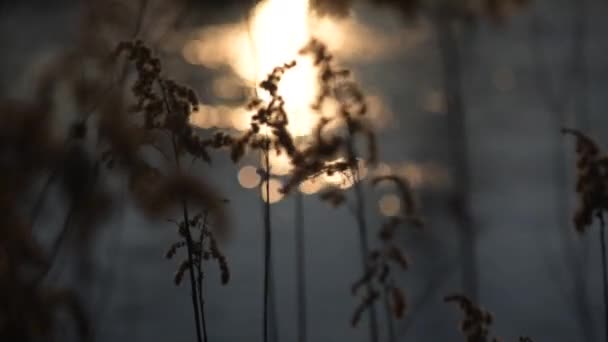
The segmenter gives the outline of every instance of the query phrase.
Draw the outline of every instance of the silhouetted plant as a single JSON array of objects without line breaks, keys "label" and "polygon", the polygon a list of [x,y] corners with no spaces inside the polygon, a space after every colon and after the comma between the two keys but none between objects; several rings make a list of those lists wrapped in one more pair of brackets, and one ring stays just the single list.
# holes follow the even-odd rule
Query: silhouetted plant
[{"label": "silhouetted plant", "polygon": [[[0,262],[0,286],[2,295],[0,334],[3,340],[14,341],[49,340],[55,337],[58,312],[67,310],[74,317],[82,339],[88,339],[90,331],[88,318],[75,291],[68,288],[56,288],[46,282],[47,276],[56,263],[56,258],[60,252],[69,249],[75,252],[77,262],[86,263],[98,228],[113,208],[114,196],[105,182],[99,181],[102,176],[109,174],[129,180],[128,193],[145,215],[155,218],[165,215],[185,198],[194,204],[208,209],[217,223],[217,233],[225,228],[220,197],[202,180],[178,173],[164,174],[153,167],[143,156],[143,149],[156,143],[145,127],[127,116],[121,91],[107,87],[105,79],[71,77],[79,71],[74,66],[74,55],[62,57],[42,80],[32,102],[3,101],[0,105],[0,163],[4,174],[0,182],[0,206],[5,218],[0,226]],[[36,208],[46,195],[45,190],[32,201],[31,194],[38,193],[37,184],[45,179],[47,184],[56,180],[60,193],[58,208],[65,204],[67,212],[63,225],[56,236],[51,236],[48,251],[33,230]],[[67,137],[59,136],[53,130],[55,116],[50,101],[59,82],[66,82],[75,95],[80,114],[70,126]],[[100,69],[112,72],[116,63],[100,62]],[[24,209],[33,201],[34,210]]]},{"label": "silhouetted plant", "polygon": [[579,131],[571,129],[562,129],[562,133],[573,135],[576,139],[576,153],[577,157],[576,166],[577,171],[576,190],[579,204],[574,214],[573,222],[578,233],[584,234],[593,223],[594,218],[597,218],[600,225],[600,236],[602,275],[603,284],[605,337],[608,341],[608,286],[607,261],[605,235],[605,230],[604,213],[608,208],[608,157],[604,155],[600,154],[600,149],[594,141],[583,133]]},{"label": "silhouetted plant", "polygon": [[460,329],[465,337],[467,342],[488,342],[486,341],[498,342],[498,338],[489,338],[489,329],[493,322],[493,315],[489,312],[479,307],[475,304],[467,297],[463,295],[456,294],[454,295],[445,296],[444,301],[449,303],[452,302],[457,304],[460,308],[465,316],[460,325]]},{"label": "silhouetted plant", "polygon": [[[198,108],[199,102],[193,90],[163,76],[160,60],[152,56],[152,52],[140,40],[134,43],[128,42],[120,43],[116,51],[118,55],[125,53],[128,59],[136,67],[137,77],[132,88],[133,94],[137,102],[131,109],[133,113],[142,115],[143,127],[146,131],[160,131],[165,133],[169,138],[175,163],[175,172],[179,174],[183,172],[180,160],[186,154],[211,162],[207,147],[220,148],[233,141],[229,137],[219,134],[210,139],[200,139],[189,122],[190,114]],[[201,214],[190,218],[188,204],[187,192],[181,193],[174,193],[181,203],[183,212],[182,220],[177,223],[179,235],[183,238],[187,251],[187,260],[182,262],[175,276],[176,285],[180,283],[185,270],[189,271],[192,298],[197,336],[199,341],[208,341],[203,303],[202,288],[202,260],[204,240],[209,239],[212,256],[220,262],[223,283],[228,282],[228,271],[225,258],[219,251],[213,236],[207,227],[206,222],[200,222]],[[206,203],[206,210],[214,212],[220,208],[220,200]],[[144,171],[152,182],[159,172],[155,169],[149,168]],[[199,244],[194,240],[191,227],[198,228]],[[181,244],[171,246],[177,248]],[[216,224],[222,225],[223,221]]]},{"label": "silhouetted plant", "polygon": [[[459,327],[467,342],[499,342],[503,340],[496,337],[490,337],[490,328],[494,321],[494,317],[492,313],[480,307],[469,298],[467,296],[459,294],[454,294],[444,297],[444,302],[457,304],[465,316],[461,322]],[[517,339],[521,342],[533,342],[533,340],[529,337],[522,336]]]},{"label": "silhouetted plant", "polygon": [[[363,312],[376,300],[380,298],[379,294],[383,291],[387,314],[387,320],[392,320],[391,315],[398,319],[403,317],[406,307],[406,300],[403,292],[396,282],[393,276],[393,265],[403,271],[407,270],[409,263],[402,250],[395,240],[400,226],[410,224],[421,227],[423,222],[418,218],[410,187],[406,180],[399,177],[390,175],[377,177],[371,181],[375,185],[384,182],[393,182],[397,187],[402,200],[403,206],[401,214],[390,218],[385,221],[377,234],[381,245],[377,248],[371,250],[368,257],[367,266],[363,275],[358,281],[354,283],[352,289],[353,295],[364,285],[371,287],[373,291],[371,296],[366,296],[356,309],[351,321],[353,326],[357,324]],[[392,324],[389,324],[389,333],[394,341],[394,333],[392,329]]]}]

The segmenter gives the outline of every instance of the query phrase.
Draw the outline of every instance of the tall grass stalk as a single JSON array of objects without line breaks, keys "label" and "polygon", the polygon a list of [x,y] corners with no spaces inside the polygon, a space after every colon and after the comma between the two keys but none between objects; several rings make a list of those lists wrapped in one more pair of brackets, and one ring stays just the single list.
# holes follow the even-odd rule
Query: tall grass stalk
[{"label": "tall grass stalk", "polygon": [[[367,259],[369,255],[369,247],[367,222],[365,212],[366,208],[365,203],[365,199],[361,185],[358,165],[352,169],[353,179],[353,184],[355,196],[355,215],[359,233],[360,247],[362,267],[364,273],[367,269]],[[370,342],[379,342],[379,332],[376,306],[373,302],[368,310]],[[354,145],[354,141],[350,135],[347,144],[348,152],[350,158],[355,158],[356,154]],[[373,290],[372,285],[369,281],[366,285],[367,296],[372,294]]]},{"label": "tall grass stalk", "polygon": [[268,342],[269,315],[269,302],[270,280],[270,268],[271,252],[272,248],[271,243],[271,227],[270,192],[270,162],[269,155],[270,151],[268,145],[264,150],[264,162],[265,166],[263,187],[262,191],[265,191],[266,197],[264,201],[264,285],[263,283],[264,290],[264,294],[263,298],[264,302],[263,307],[263,341]]},{"label": "tall grass stalk", "polygon": [[384,294],[384,298],[383,302],[385,310],[386,318],[387,321],[388,339],[389,342],[396,342],[396,334],[394,326],[393,314],[391,309],[390,302],[390,295],[388,289],[385,288]]},{"label": "tall grass stalk", "polygon": [[[207,327],[206,323],[204,307],[203,286],[203,282],[204,278],[202,266],[202,260],[200,260],[197,266],[198,290],[198,299],[201,315],[201,323],[202,327],[203,339],[205,342],[208,341],[207,332]],[[203,231],[208,230],[207,223],[208,214],[206,211],[203,216],[202,226],[201,229],[202,229],[198,243],[198,247],[200,251],[203,251],[204,237]]]},{"label": "tall grass stalk", "polygon": [[295,198],[295,246],[296,264],[297,308],[298,336],[298,342],[307,342],[307,317],[306,294],[305,246],[304,220],[303,196],[301,191],[296,191]]},{"label": "tall grass stalk", "polygon": [[[365,213],[365,200],[360,181],[359,173],[357,168],[354,168],[353,174],[354,176],[354,188],[356,204],[355,203],[356,219],[359,230],[360,247],[362,260],[362,265],[364,272],[367,268],[367,258],[369,254],[369,245],[367,233],[368,231]],[[369,316],[370,338],[370,342],[378,342],[379,340],[378,324],[377,313],[375,303],[372,303],[369,308],[368,312]],[[368,295],[373,291],[371,283],[368,282],[366,286]]]},{"label": "tall grass stalk", "polygon": [[[201,313],[202,307],[199,307],[199,296],[196,282],[194,264],[194,259],[193,255],[194,251],[194,244],[190,230],[189,225],[190,222],[189,217],[188,207],[186,199],[182,198],[181,202],[183,211],[184,234],[186,241],[188,260],[188,267],[191,289],[191,299],[193,307],[197,340],[198,342],[202,342],[201,323]],[[175,132],[171,132],[171,141],[175,162],[177,172],[181,172],[181,166],[179,153],[176,140]],[[161,82],[158,82],[161,89],[166,112],[171,114],[171,107],[167,99],[167,93],[165,88]],[[207,342],[206,337],[204,342]]]},{"label": "tall grass stalk", "polygon": [[[184,235],[186,239],[186,243],[188,258],[188,265],[191,288],[191,296],[195,321],[195,326],[198,342],[202,342],[201,331],[201,314],[200,312],[202,308],[198,304],[199,296],[195,276],[193,252],[194,246],[193,240],[189,228],[189,216],[187,203],[186,199],[182,199],[183,218],[184,226],[185,226]],[[181,169],[178,152],[174,135],[172,138],[172,144],[175,156],[175,160],[178,171]],[[205,342],[207,341],[205,336]]]},{"label": "tall grass stalk", "polygon": [[449,10],[445,9],[436,14],[435,25],[438,37],[438,46],[443,70],[444,90],[446,98],[448,129],[452,159],[451,164],[455,187],[453,191],[453,204],[457,223],[459,227],[463,288],[473,300],[477,300],[478,290],[478,271],[476,251],[476,234],[470,212],[470,182],[469,159],[466,120],[466,110],[463,98],[461,56],[455,31],[452,25],[456,22]]}]

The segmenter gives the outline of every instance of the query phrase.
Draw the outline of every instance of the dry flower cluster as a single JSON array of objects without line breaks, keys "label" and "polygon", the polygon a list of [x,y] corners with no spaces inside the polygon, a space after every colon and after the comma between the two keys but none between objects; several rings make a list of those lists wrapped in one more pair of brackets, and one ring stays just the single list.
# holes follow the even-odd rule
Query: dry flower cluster
[{"label": "dry flower cluster", "polygon": [[[74,61],[74,56],[67,56],[48,76],[44,77],[34,100],[30,102],[3,101],[0,125],[0,162],[4,174],[0,182],[0,206],[6,219],[0,227],[0,242],[2,303],[0,334],[4,339],[24,341],[53,338],[56,312],[67,308],[73,315],[83,335],[88,333],[86,316],[76,293],[66,288],[55,288],[45,282],[46,277],[54,266],[57,255],[69,249],[78,253],[78,261],[84,263],[90,253],[92,241],[115,201],[114,194],[100,178],[109,175],[126,178],[129,182],[129,194],[144,214],[154,217],[166,215],[183,197],[212,210],[217,222],[223,223],[222,208],[214,203],[220,201],[211,188],[197,179],[176,173],[164,175],[146,162],[141,150],[150,140],[145,130],[126,120],[122,96],[115,91],[103,91],[105,97],[102,104],[96,97],[104,89],[108,89],[104,81],[73,79],[60,74]],[[50,248],[46,248],[44,241],[40,241],[34,229],[40,207],[47,197],[51,183],[56,183],[60,191],[60,199],[67,209],[66,217],[60,231],[50,242]],[[77,103],[82,112],[71,124],[68,137],[57,137],[52,125],[55,115],[50,102],[57,85],[66,81],[77,98]],[[53,228],[39,225],[38,230]],[[40,192],[39,185],[47,183]],[[33,209],[25,208],[33,202]]]},{"label": "dry flower cluster", "polygon": [[[163,153],[166,158],[175,160],[174,173],[184,175],[181,164],[181,158],[186,155],[210,162],[210,157],[207,151],[208,147],[220,148],[226,145],[224,136],[219,134],[210,139],[201,139],[189,122],[190,114],[197,109],[199,102],[193,90],[163,76],[160,60],[152,55],[151,50],[140,41],[120,43],[116,50],[116,57],[126,53],[128,61],[135,66],[137,77],[131,90],[137,103],[129,108],[133,114],[142,116],[135,124],[139,123],[144,131],[152,135],[157,132],[164,133],[168,138],[172,151],[172,158]],[[202,263],[210,256],[218,261],[220,267],[222,283],[228,283],[229,273],[225,257],[219,250],[214,236],[207,224],[207,213],[215,214],[222,211],[221,203],[225,201],[219,199],[211,189],[207,190],[201,206],[205,211],[205,221],[202,214],[189,218],[189,206],[198,199],[188,197],[188,191],[180,186],[174,186],[170,189],[162,189],[162,193],[181,203],[183,215],[177,224],[179,236],[184,239],[172,245],[167,256],[172,256],[178,248],[185,246],[187,250],[187,259],[180,264],[174,279],[176,284],[180,284],[185,272],[189,272],[192,300],[198,341],[207,341],[207,329],[204,310]],[[161,172],[145,163],[133,180],[139,187],[142,197],[146,198],[150,192],[154,192]],[[225,224],[223,216],[214,215],[216,224],[224,228]],[[193,230],[198,232],[198,243],[193,236]],[[156,146],[160,152],[161,147]]]},{"label": "dry flower cluster", "polygon": [[372,249],[368,257],[367,266],[363,275],[352,287],[353,296],[365,284],[374,290],[365,296],[355,311],[351,321],[352,325],[356,325],[360,319],[363,312],[376,300],[380,298],[379,294],[382,290],[390,303],[392,315],[397,318],[402,318],[406,308],[406,300],[402,289],[397,286],[393,277],[393,264],[403,271],[408,269],[408,261],[396,239],[399,227],[408,224],[418,227],[422,227],[422,220],[418,217],[418,213],[409,184],[406,179],[391,175],[373,178],[372,184],[376,185],[382,182],[390,182],[395,184],[400,195],[403,207],[400,215],[386,219],[378,233],[378,238],[381,243],[380,247]]},{"label": "dry flower cluster", "polygon": [[608,157],[600,154],[600,149],[594,141],[580,131],[569,129],[564,129],[562,133],[571,134],[576,138],[576,150],[577,160],[576,164],[577,172],[576,192],[578,197],[579,204],[574,216],[574,223],[576,230],[580,233],[584,233],[588,227],[592,225],[594,216],[601,217],[604,211],[608,209]]},{"label": "dry flower cluster", "polygon": [[[202,271],[203,262],[207,261],[211,259],[215,260],[220,270],[221,281],[223,285],[227,284],[230,278],[230,273],[225,255],[220,251],[217,241],[213,235],[213,233],[209,228],[208,218],[206,213],[199,213],[191,219],[187,226],[183,221],[178,222],[172,221],[177,225],[180,236],[185,239],[185,229],[195,230],[198,234],[193,252],[194,257],[193,260],[194,265],[197,269],[198,274],[202,277],[204,274]],[[165,255],[167,259],[172,259],[180,249],[186,246],[185,240],[181,240],[172,244]],[[184,273],[189,267],[189,260],[183,260],[180,264],[174,278],[176,285],[180,284],[183,278]],[[197,286],[202,287],[200,283]]]},{"label": "dry flower cluster", "polygon": [[[489,338],[489,331],[490,327],[494,321],[494,317],[489,311],[485,310],[477,305],[468,297],[460,294],[454,294],[445,297],[444,301],[448,303],[456,303],[459,307],[465,316],[460,325],[460,329],[464,336],[467,342],[500,342],[502,339],[495,337]],[[519,342],[534,342],[530,337],[522,336],[519,338]]]},{"label": "dry flower cluster", "polygon": [[[207,139],[189,123],[190,115],[200,105],[194,91],[164,76],[160,61],[142,41],[120,43],[109,59],[104,59],[100,69],[108,71],[119,65],[119,57],[126,56],[129,65],[134,66],[137,77],[131,89],[135,105],[127,107],[122,92],[109,90],[99,106],[95,123],[90,122],[91,111],[82,110],[97,101],[105,82],[71,80],[82,113],[70,126],[68,141],[56,139],[50,129],[52,117],[49,100],[56,78],[48,77],[40,88],[36,101],[29,103],[2,103],[0,126],[0,168],[5,172],[0,180],[0,207],[5,219],[0,229],[0,340],[28,341],[53,338],[54,321],[62,309],[71,313],[84,340],[88,336],[89,325],[80,302],[73,291],[48,286],[42,282],[52,265],[58,248],[64,243],[67,234],[78,236],[77,250],[85,250],[99,224],[111,209],[112,196],[98,179],[109,172],[128,179],[130,195],[146,215],[157,217],[168,214],[178,206],[184,215],[175,221],[180,240],[170,246],[165,256],[171,260],[180,249],[187,249],[187,257],[180,263],[174,279],[177,285],[189,271],[198,340],[207,339],[203,293],[204,261],[214,260],[219,267],[222,285],[229,282],[230,273],[225,255],[219,249],[217,239],[223,236],[227,226],[224,213],[225,201],[204,181],[186,174],[181,164],[182,158],[193,157],[211,163],[210,149],[228,149],[235,163],[250,150],[288,155],[294,169],[281,191],[288,194],[304,181],[322,174],[331,175],[341,173],[350,178],[355,188],[357,222],[361,233],[364,274],[352,287],[353,295],[365,286],[366,291],[351,320],[355,326],[365,311],[370,310],[383,291],[390,300],[390,310],[397,319],[403,316],[407,306],[405,295],[394,279],[395,266],[404,271],[408,269],[408,261],[396,240],[400,226],[422,226],[408,181],[395,176],[385,176],[373,179],[371,183],[391,182],[396,186],[403,204],[401,215],[386,220],[378,232],[379,248],[368,249],[359,162],[362,158],[356,149],[360,140],[366,145],[365,161],[372,166],[377,160],[376,138],[365,118],[368,110],[363,93],[347,70],[336,68],[332,57],[321,42],[314,40],[300,52],[312,56],[319,73],[321,92],[313,108],[322,116],[308,144],[298,145],[287,128],[289,117],[279,92],[281,77],[296,64],[289,62],[276,68],[259,86],[270,95],[270,100],[254,99],[246,107],[255,112],[249,130],[238,138],[219,131]],[[577,230],[582,233],[592,222],[593,216],[606,209],[606,183],[608,164],[593,141],[577,131],[565,130],[577,137],[578,168],[579,172],[577,189],[582,205],[575,217]],[[59,185],[69,208],[63,231],[53,244],[52,251],[46,251],[33,235],[34,218],[28,218],[19,206],[36,190],[32,185],[49,173],[60,179]],[[445,302],[456,302],[466,315],[460,326],[468,342],[487,342],[492,316],[463,295],[445,297]],[[478,13],[499,20],[526,3],[526,0],[464,1],[467,13]],[[422,0],[399,1],[373,0],[375,4],[397,6],[405,14],[414,16],[426,6]],[[315,6],[321,12],[346,13],[352,1],[315,0]],[[347,203],[345,189],[332,188],[321,194],[321,199],[338,206]],[[326,100],[338,103],[338,115],[329,119],[320,113]],[[159,165],[146,159],[145,149],[159,150],[166,163]],[[94,153],[88,153],[85,147],[93,138],[97,139]],[[328,133],[328,127],[337,121],[341,129]],[[271,171],[267,164],[264,177],[267,181]],[[190,218],[189,211],[193,206],[198,213]],[[531,338],[521,337],[520,342],[531,342]]]},{"label": "dry flower cluster", "polygon": [[[470,299],[463,295],[456,294],[447,296],[444,299],[445,302],[453,302],[457,304],[463,312],[465,316],[460,325],[460,328],[465,337],[467,342],[487,342],[489,337],[489,329],[493,321],[493,317],[491,313],[479,307],[470,300]],[[497,342],[498,338],[492,338],[491,342]]]}]

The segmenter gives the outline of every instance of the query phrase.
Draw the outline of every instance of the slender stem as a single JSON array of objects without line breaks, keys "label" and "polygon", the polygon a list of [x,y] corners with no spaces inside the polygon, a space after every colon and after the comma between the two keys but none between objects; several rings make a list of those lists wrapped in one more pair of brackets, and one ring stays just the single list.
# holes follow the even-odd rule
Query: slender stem
[{"label": "slender stem", "polygon": [[[369,244],[367,234],[367,224],[365,216],[365,205],[363,191],[360,182],[359,172],[357,166],[353,170],[355,195],[356,201],[356,219],[359,230],[360,240],[360,246],[362,262],[362,266],[365,272],[367,260],[369,253]],[[375,303],[372,303],[368,310],[369,315],[370,337],[370,341],[375,342],[379,342],[378,323]],[[349,143],[349,153],[353,158],[355,155],[352,139]],[[366,290],[369,296],[373,291],[372,284],[367,281]]]},{"label": "slender stem", "polygon": [[386,316],[388,332],[388,341],[391,342],[396,342],[396,336],[393,319],[392,311],[390,306],[389,289],[385,286],[384,293],[384,304]]},{"label": "slender stem", "polygon": [[[187,204],[186,200],[182,200],[183,212],[183,220],[185,225],[184,234],[186,239],[188,259],[188,265],[190,278],[191,290],[191,294],[194,313],[196,333],[197,333],[197,341],[202,342],[201,333],[201,329],[200,324],[201,320],[200,315],[200,310],[199,306],[197,302],[198,297],[198,293],[197,289],[193,263],[194,259],[193,254],[193,247],[194,245],[189,227],[189,217]],[[175,138],[172,139],[173,143],[174,149],[176,153],[176,161],[179,170],[179,156],[177,155],[177,151],[175,143]]]},{"label": "slender stem", "polygon": [[266,168],[264,178],[265,176],[265,186],[266,198],[264,202],[264,297],[263,320],[263,341],[268,342],[268,326],[269,322],[268,318],[269,310],[270,269],[271,251],[271,240],[270,195],[270,184],[269,186],[270,173],[269,148],[267,147],[264,151],[265,166]]},{"label": "slender stem", "polygon": [[606,254],[605,231],[605,223],[603,218],[600,213],[600,237],[602,260],[603,291],[604,307],[604,313],[605,335],[605,339],[604,341],[608,342],[608,287],[607,262]]},{"label": "slender stem", "polygon": [[[201,333],[201,326],[200,309],[198,303],[198,295],[195,275],[193,251],[194,249],[194,244],[189,227],[189,219],[188,208],[186,199],[182,198],[184,230],[184,234],[186,241],[188,260],[188,265],[191,288],[191,297],[195,319],[195,325],[198,342],[202,342]],[[177,145],[175,133],[171,132],[171,142],[175,160],[176,168],[178,172],[181,172],[181,167],[178,148]],[[167,113],[171,113],[171,108],[167,99],[166,90],[162,82],[159,81],[158,84],[162,92],[163,102]]]},{"label": "slender stem", "polygon": [[278,316],[276,296],[274,277],[274,266],[273,259],[270,260],[269,291],[269,338],[271,342],[279,342],[279,333]]},{"label": "slender stem", "polygon": [[199,240],[199,251],[200,255],[199,262],[197,266],[198,280],[198,298],[201,315],[201,320],[203,337],[203,341],[206,342],[208,341],[207,333],[207,329],[205,315],[203,293],[203,279],[204,281],[202,266],[203,261],[202,257],[204,242],[204,237],[207,230],[207,212],[205,212],[203,216],[203,220]]},{"label": "slender stem", "polygon": [[295,197],[295,238],[296,270],[297,301],[298,309],[298,342],[306,342],[307,338],[307,318],[306,295],[306,284],[305,261],[305,245],[304,226],[303,203],[303,196],[301,192],[297,190]]},{"label": "slender stem", "polygon": [[200,316],[200,309],[197,302],[198,297],[198,293],[196,285],[193,262],[193,242],[191,234],[188,225],[189,220],[187,204],[185,200],[182,200],[183,210],[183,216],[185,224],[184,234],[186,239],[187,247],[188,259],[189,273],[190,277],[192,302],[194,311],[195,319],[195,324],[197,336],[197,340],[200,342],[202,341],[201,337]]},{"label": "slender stem", "polygon": [[438,42],[443,72],[447,111],[448,130],[452,160],[451,165],[455,181],[452,203],[460,234],[460,248],[462,264],[462,284],[464,290],[468,292],[470,297],[476,300],[478,293],[478,271],[476,249],[477,243],[476,234],[470,212],[470,184],[469,157],[467,139],[466,110],[463,96],[461,59],[457,37],[452,26],[455,20],[452,14],[445,11],[440,11],[435,19],[438,37]]}]

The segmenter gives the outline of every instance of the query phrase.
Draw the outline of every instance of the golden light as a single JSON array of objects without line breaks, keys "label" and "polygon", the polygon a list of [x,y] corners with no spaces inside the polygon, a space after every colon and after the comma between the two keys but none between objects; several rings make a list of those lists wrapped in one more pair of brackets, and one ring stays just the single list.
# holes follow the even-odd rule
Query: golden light
[{"label": "golden light", "polygon": [[[424,24],[405,28],[401,23],[401,18],[393,13],[382,11],[375,13],[384,24],[381,29],[366,25],[358,16],[354,9],[344,18],[321,16],[311,9],[310,0],[264,0],[257,2],[245,21],[237,23],[229,23],[209,26],[194,31],[191,39],[185,43],[182,52],[184,59],[190,63],[217,69],[223,66],[229,66],[239,79],[237,83],[244,87],[253,89],[276,67],[295,60],[298,64],[286,73],[280,83],[279,92],[286,102],[285,106],[290,120],[288,128],[294,136],[308,136],[315,126],[320,116],[310,110],[310,105],[314,100],[319,90],[317,83],[317,72],[310,57],[300,56],[299,51],[314,37],[324,42],[335,57],[345,61],[376,61],[395,56],[410,50],[429,35],[429,26]],[[383,126],[391,115],[383,108],[381,98],[370,97],[371,122]],[[238,95],[238,91],[231,82],[220,78],[213,86],[214,93],[222,98],[232,98]],[[243,130],[249,128],[251,114],[231,116],[232,129]],[[324,116],[332,116],[332,111],[322,111]],[[269,97],[262,91],[257,91],[260,97]],[[382,110],[371,110],[376,107]]]},{"label": "golden light", "polygon": [[253,166],[246,166],[242,167],[238,173],[238,180],[241,186],[245,188],[254,188],[258,186],[260,182],[261,178],[257,171],[257,169]]},{"label": "golden light", "polygon": [[361,179],[361,180],[366,178],[368,173],[367,163],[363,159],[359,159],[358,161],[358,165],[359,179]]},{"label": "golden light", "polygon": [[236,99],[243,96],[243,90],[242,86],[236,78],[224,76],[216,79],[213,81],[212,88],[214,95],[220,98],[227,99]]},{"label": "golden light", "polygon": [[267,194],[267,185],[264,181],[261,186],[261,193],[262,199],[266,202],[268,198],[270,198],[268,202],[272,204],[280,201],[285,196],[280,190],[282,187],[282,183],[278,180],[273,178],[269,180],[268,184],[269,190],[269,196]]},{"label": "golden light", "polygon": [[316,193],[320,191],[324,186],[323,182],[320,179],[314,178],[306,180],[300,184],[299,189],[302,193],[309,195],[315,194]]},{"label": "golden light", "polygon": [[[310,10],[310,0],[265,0],[257,3],[245,23],[216,25],[197,30],[192,39],[185,44],[182,54],[189,63],[204,65],[211,68],[229,66],[237,76],[216,79],[212,86],[215,96],[230,99],[240,96],[243,87],[257,88],[256,94],[263,100],[269,100],[269,95],[257,86],[278,66],[294,61],[296,65],[285,73],[280,81],[278,93],[285,101],[285,107],[289,120],[287,128],[294,137],[310,136],[322,116],[331,118],[337,115],[337,104],[325,103],[318,113],[310,109],[319,94],[318,73],[310,56],[303,56],[298,53],[313,37],[320,38],[338,58],[367,60],[380,58],[416,41],[423,36],[410,31],[394,30],[390,33],[383,30],[374,30],[362,24],[353,13],[344,19],[317,16],[315,12]],[[191,123],[204,128],[218,127],[244,131],[250,128],[252,113],[240,107],[212,106],[201,105],[199,111],[192,116]],[[371,111],[370,122],[380,128],[386,124],[390,114],[379,97],[370,97],[369,106]],[[291,166],[285,157],[271,156],[271,172],[276,175],[284,175],[290,172]],[[336,174],[329,177],[321,175],[320,184],[347,187],[352,186],[352,177]],[[325,131],[331,131],[339,124],[339,120],[334,120]],[[360,170],[361,179],[365,177],[367,168]],[[268,128],[262,127],[260,133],[264,134]],[[302,188],[316,189],[308,185]]]},{"label": "golden light", "polygon": [[[278,154],[270,152],[269,159],[271,167],[270,171],[272,175],[276,175],[280,176],[289,174],[293,168],[290,157],[285,153]],[[260,161],[261,165],[265,164],[264,156],[262,156]]]},{"label": "golden light", "polygon": [[[310,14],[308,0],[267,0],[262,2],[255,8],[249,23],[248,39],[244,39],[248,46],[243,46],[233,67],[237,74],[247,81],[256,85],[277,67],[295,60],[297,64],[285,74],[280,82],[279,93],[285,100],[285,108],[289,115],[288,129],[293,136],[305,136],[310,134],[318,121],[318,116],[310,108],[318,93],[317,72],[310,57],[301,56],[299,52],[312,38],[309,18]],[[260,89],[257,94],[264,100],[269,100],[269,95]]]},{"label": "golden light", "polygon": [[399,197],[393,194],[387,194],[382,197],[379,201],[378,206],[379,204],[379,209],[382,214],[389,217],[398,215],[401,209],[401,201]]}]

